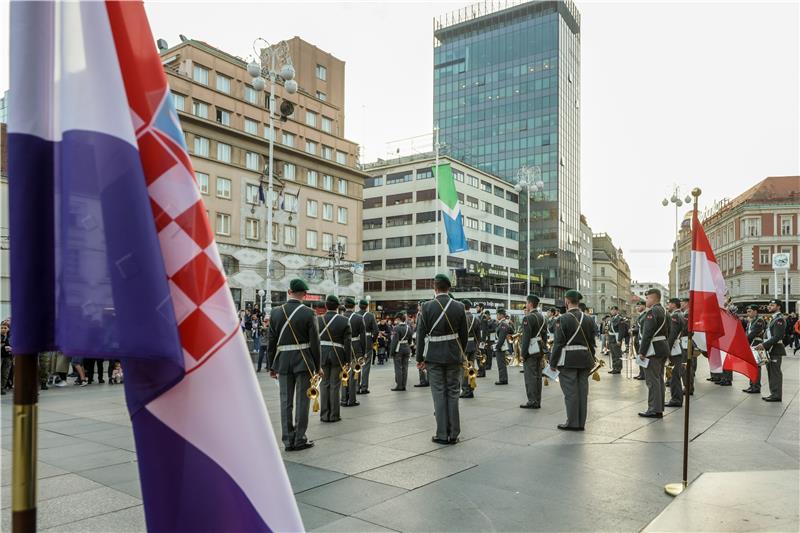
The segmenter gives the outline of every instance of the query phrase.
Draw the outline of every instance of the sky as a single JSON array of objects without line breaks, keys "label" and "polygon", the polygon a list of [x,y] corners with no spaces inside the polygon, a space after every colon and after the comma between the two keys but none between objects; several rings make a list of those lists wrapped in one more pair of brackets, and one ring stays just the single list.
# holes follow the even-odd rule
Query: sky
[{"label": "sky", "polygon": [[[607,232],[624,252],[634,280],[666,283],[675,229],[675,207],[662,208],[660,201],[679,185],[683,197],[694,187],[701,187],[700,209],[722,198],[732,198],[769,175],[800,175],[800,4],[796,2],[621,2],[577,1],[581,16],[581,208],[594,232]],[[397,140],[415,138],[415,147],[429,142],[432,126],[433,18],[465,6],[467,2],[177,2],[147,1],[146,6],[154,36],[176,45],[180,34],[204,41],[245,59],[252,54],[252,42],[258,37],[274,42],[297,35],[346,61],[346,137],[365,146],[365,162],[387,155],[387,150],[411,144]],[[0,62],[0,90],[8,89],[8,62]],[[8,4],[0,8],[0,28],[8,28]],[[8,57],[8,39],[0,39],[0,57]]]}]

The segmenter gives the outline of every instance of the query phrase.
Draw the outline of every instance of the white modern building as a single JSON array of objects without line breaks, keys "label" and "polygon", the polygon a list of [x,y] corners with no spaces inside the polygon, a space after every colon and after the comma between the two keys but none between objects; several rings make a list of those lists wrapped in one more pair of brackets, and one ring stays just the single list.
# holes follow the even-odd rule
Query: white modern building
[{"label": "white modern building", "polygon": [[634,295],[644,299],[646,292],[650,289],[655,288],[660,290],[662,295],[662,302],[665,302],[671,296],[668,289],[664,284],[656,282],[649,282],[631,281],[631,291]]},{"label": "white modern building", "polygon": [[[432,280],[437,271],[435,260],[437,234],[439,239],[440,271],[447,272],[454,283],[454,292],[457,298],[469,298],[476,304],[481,301],[489,307],[500,307],[523,308],[526,289],[526,274],[519,272],[518,196],[511,184],[447,156],[442,156],[439,163],[451,165],[461,208],[469,250],[453,254],[447,254],[447,241],[443,223],[436,224],[437,201],[434,174],[435,157],[432,152],[389,160],[382,160],[366,165],[363,170],[372,177],[366,180],[364,188],[363,231],[364,289],[381,312],[414,311],[419,300],[431,298]],[[538,288],[538,278],[532,278],[532,291]]]}]

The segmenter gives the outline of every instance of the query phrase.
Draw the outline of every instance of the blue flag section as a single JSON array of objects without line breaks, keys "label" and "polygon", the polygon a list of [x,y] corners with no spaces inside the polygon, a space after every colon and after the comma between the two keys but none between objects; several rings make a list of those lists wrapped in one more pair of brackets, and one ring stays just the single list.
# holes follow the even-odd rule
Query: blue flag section
[{"label": "blue flag section", "polygon": [[441,164],[437,167],[437,181],[439,200],[447,236],[448,248],[449,253],[454,253],[469,250],[464,231],[463,220],[451,166],[449,163]]}]

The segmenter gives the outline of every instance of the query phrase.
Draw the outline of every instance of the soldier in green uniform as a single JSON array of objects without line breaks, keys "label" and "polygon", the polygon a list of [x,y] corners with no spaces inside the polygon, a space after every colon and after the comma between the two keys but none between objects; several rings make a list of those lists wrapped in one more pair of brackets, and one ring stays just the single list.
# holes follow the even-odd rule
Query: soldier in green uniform
[{"label": "soldier in green uniform", "polygon": [[463,371],[464,349],[468,335],[465,310],[463,305],[449,297],[448,292],[451,286],[449,278],[443,274],[437,274],[434,279],[435,299],[422,304],[417,321],[417,352],[416,356],[418,368],[427,369],[433,399],[436,422],[436,434],[432,437],[432,441],[439,444],[456,444],[460,431],[460,423],[458,402]]},{"label": "soldier in green uniform", "polygon": [[583,295],[576,290],[568,290],[565,294],[566,312],[555,319],[553,345],[549,363],[550,369],[559,371],[559,382],[564,395],[567,418],[566,422],[557,426],[561,430],[583,431],[586,423],[588,404],[588,383],[590,370],[594,366],[595,340],[593,335],[595,330],[591,320],[578,308]]},{"label": "soldier in green uniform", "polygon": [[762,398],[765,402],[782,402],[782,374],[781,365],[782,357],[786,355],[785,348],[783,343],[786,327],[786,320],[781,311],[781,305],[779,301],[775,300],[771,300],[768,305],[768,310],[771,315],[765,331],[765,337],[763,341],[757,348],[765,350],[769,355],[769,361],[766,365],[770,390],[770,395]]},{"label": "soldier in green uniform", "polygon": [[680,310],[680,299],[676,298],[671,298],[668,302],[668,309],[670,320],[670,326],[668,340],[668,346],[670,346],[670,353],[669,360],[672,365],[672,374],[669,382],[670,392],[670,400],[665,407],[681,407],[683,398],[683,383],[685,380],[685,369],[684,364],[686,360],[686,351],[682,346],[682,339],[687,333],[687,329],[686,322]]},{"label": "soldier in green uniform", "polygon": [[[760,345],[763,341],[764,333],[766,329],[766,321],[762,318],[758,316],[758,305],[749,305],[747,311],[748,325],[746,331],[749,344],[753,347]],[[761,393],[761,365],[758,365],[758,377],[757,381],[751,381],[749,387],[742,390],[747,393]]]},{"label": "soldier in green uniform", "polygon": [[368,311],[369,302],[365,298],[359,301],[359,310],[358,314],[361,315],[364,324],[365,344],[365,364],[362,370],[361,378],[357,394],[369,394],[369,383],[370,369],[372,365],[372,360],[374,356],[374,342],[377,338],[379,330],[374,314]]},{"label": "soldier in green uniform", "polygon": [[621,328],[622,316],[620,315],[618,306],[613,306],[610,311],[611,317],[607,324],[607,332],[608,346],[612,356],[612,369],[607,373],[612,374],[620,374],[622,367],[621,334]]},{"label": "soldier in green uniform", "polygon": [[[268,351],[271,377],[279,380],[282,439],[286,451],[297,451],[312,447],[314,443],[306,438],[309,414],[309,399],[306,393],[313,375],[320,372],[320,338],[314,311],[302,303],[309,288],[303,279],[293,279],[290,283],[287,302],[283,305],[272,310],[270,318]],[[297,409],[292,417],[295,401]]]},{"label": "soldier in green uniform", "polygon": [[640,412],[639,416],[649,418],[663,418],[665,392],[664,375],[665,362],[670,352],[667,339],[670,325],[665,310],[661,304],[661,293],[659,289],[653,288],[648,290],[645,294],[648,307],[641,328],[640,345],[637,356],[643,361],[648,361],[645,371],[646,382],[648,389],[648,409],[644,412]]},{"label": "soldier in green uniform", "polygon": [[405,313],[400,313],[397,317],[399,321],[392,332],[390,344],[389,357],[393,357],[394,362],[395,380],[395,387],[390,390],[394,391],[406,391],[408,368],[408,363],[411,352],[410,345],[413,335],[413,328],[407,323],[407,319]]},{"label": "soldier in green uniform", "polygon": [[351,337],[350,326],[346,318],[338,314],[339,300],[336,295],[328,295],[325,302],[326,314],[317,317],[321,349],[321,363],[323,374],[320,391],[321,410],[320,415],[322,422],[336,422],[340,420],[340,400],[341,372],[344,366],[350,363],[351,343]]},{"label": "soldier in green uniform", "polygon": [[342,387],[342,394],[341,407],[348,407],[360,405],[356,398],[356,393],[359,386],[354,372],[353,367],[358,359],[363,357],[366,352],[364,329],[364,323],[362,317],[354,311],[355,307],[355,300],[351,297],[345,297],[345,311],[344,316],[347,320],[351,330],[351,358],[352,362],[347,387]]},{"label": "soldier in green uniform", "polygon": [[[688,336],[689,320],[689,307],[690,299],[686,297],[681,298],[680,308],[683,315],[687,330],[686,335],[682,340],[682,346],[687,352],[687,362],[686,375],[688,381],[688,365],[691,365],[691,382],[684,383],[689,391],[689,395],[693,395],[694,389],[694,382],[697,372],[697,359],[700,354],[699,350],[694,342],[690,340]],[[690,359],[688,356],[688,350],[689,342],[692,342],[694,356]]]},{"label": "soldier in green uniform", "polygon": [[[468,335],[467,342],[465,348],[465,355],[471,366],[474,366],[478,344],[481,342],[481,335],[480,322],[478,318],[470,312],[472,305],[470,300],[466,299],[461,301],[464,306],[466,315]],[[465,375],[462,380],[462,387],[461,398],[474,398],[474,390],[469,386],[469,381]]]},{"label": "soldier in green uniform", "polygon": [[505,360],[506,355],[509,353],[510,343],[508,336],[514,333],[513,328],[509,321],[505,308],[497,308],[497,320],[498,320],[496,333],[497,339],[495,343],[495,358],[497,362],[498,374],[498,380],[494,385],[508,385],[508,377],[507,366]]},{"label": "soldier in green uniform", "polygon": [[527,402],[520,405],[521,408],[532,409],[539,409],[541,405],[542,381],[542,367],[547,335],[545,318],[538,309],[539,300],[538,296],[532,294],[527,296],[526,303],[526,315],[523,319],[522,324],[521,355],[523,360],[523,369]]},{"label": "soldier in green uniform", "polygon": [[[636,316],[634,325],[632,328],[632,340],[634,348],[634,353],[638,354],[639,346],[639,341],[641,333],[641,326],[645,316],[646,302],[643,300],[639,300],[635,305],[635,309],[638,314]],[[633,379],[640,380],[645,380],[644,368],[640,366],[638,375],[633,377]]]}]

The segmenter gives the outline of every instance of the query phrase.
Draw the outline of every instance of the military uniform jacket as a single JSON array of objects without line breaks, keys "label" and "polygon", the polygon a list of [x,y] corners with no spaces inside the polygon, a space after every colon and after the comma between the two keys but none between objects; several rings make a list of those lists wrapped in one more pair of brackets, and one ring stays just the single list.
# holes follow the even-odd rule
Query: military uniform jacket
[{"label": "military uniform jacket", "polygon": [[785,356],[786,354],[783,342],[786,328],[786,318],[779,312],[772,316],[767,325],[765,338],[762,344],[770,356]]},{"label": "military uniform jacket", "polygon": [[318,323],[318,329],[320,333],[321,355],[321,361],[324,366],[330,361],[333,365],[340,367],[351,361],[351,329],[346,317],[340,315],[335,311],[328,311],[323,315],[317,317]]},{"label": "military uniform jacket", "polygon": [[620,330],[620,322],[622,321],[622,317],[618,314],[619,315],[612,316],[608,322],[608,330],[607,332],[610,336],[610,341],[612,338],[614,342],[619,342],[622,337]]},{"label": "military uniform jacket", "polygon": [[[468,334],[465,309],[463,304],[450,298],[447,294],[440,294],[433,300],[424,303],[421,307],[417,320],[417,343],[416,358],[418,362],[424,362],[446,364],[461,364],[463,347],[466,346]],[[442,308],[446,309],[443,314]]]},{"label": "military uniform jacket", "polygon": [[402,322],[393,329],[391,337],[390,350],[389,355],[394,356],[398,355],[407,357],[410,356],[411,350],[410,346],[413,341],[413,328],[408,323]]},{"label": "military uniform jacket", "polygon": [[[544,316],[537,310],[535,310],[524,317],[522,323],[522,328],[521,351],[523,360],[527,359],[529,355],[540,357],[544,354],[547,338],[547,330]],[[539,352],[531,354],[529,350],[532,341],[538,343]]]},{"label": "military uniform jacket", "polygon": [[755,346],[762,343],[765,329],[766,329],[766,321],[762,318],[757,316],[748,322],[747,331],[746,329],[748,341],[751,346]]},{"label": "military uniform jacket", "polygon": [[472,314],[467,312],[466,316],[468,335],[467,342],[465,348],[465,352],[472,354],[476,352],[478,344],[482,341],[481,320]]},{"label": "military uniform jacket", "polygon": [[348,321],[351,331],[351,355],[353,359],[366,355],[366,341],[364,329],[364,323],[362,315],[356,313],[351,310],[347,310],[343,315]]},{"label": "military uniform jacket", "polygon": [[488,348],[492,346],[495,342],[492,336],[496,337],[497,322],[491,318],[487,320],[481,320],[482,339],[486,344]]},{"label": "military uniform jacket", "polygon": [[362,317],[366,334],[365,343],[366,354],[371,351],[374,342],[377,338],[379,330],[374,314],[368,311],[361,311],[357,313]]},{"label": "military uniform jacket", "polygon": [[595,363],[594,353],[595,349],[593,333],[594,329],[588,316],[584,314],[578,309],[570,309],[564,314],[559,316],[555,321],[555,333],[550,365],[569,368],[592,368]]},{"label": "military uniform jacket", "polygon": [[268,354],[270,366],[272,370],[282,374],[291,373],[297,373],[310,370],[313,374],[320,369],[320,353],[319,332],[315,313],[312,309],[296,299],[289,299],[286,303],[279,307],[272,309],[270,316]]},{"label": "military uniform jacket", "polygon": [[652,344],[654,353],[647,357],[668,357],[670,353],[670,348],[668,344],[669,326],[670,321],[667,318],[665,309],[659,304],[655,304],[649,309],[645,311],[643,320],[641,324],[639,354],[646,356]]},{"label": "military uniform jacket", "polygon": [[507,338],[510,335],[514,333],[512,325],[506,320],[498,322],[497,329],[497,340],[495,344],[495,352],[508,352],[510,344]]},{"label": "military uniform jacket", "polygon": [[686,328],[686,322],[681,311],[675,310],[670,315],[670,325],[668,339],[668,345],[671,351],[677,342],[680,348],[680,340],[685,334]]}]

